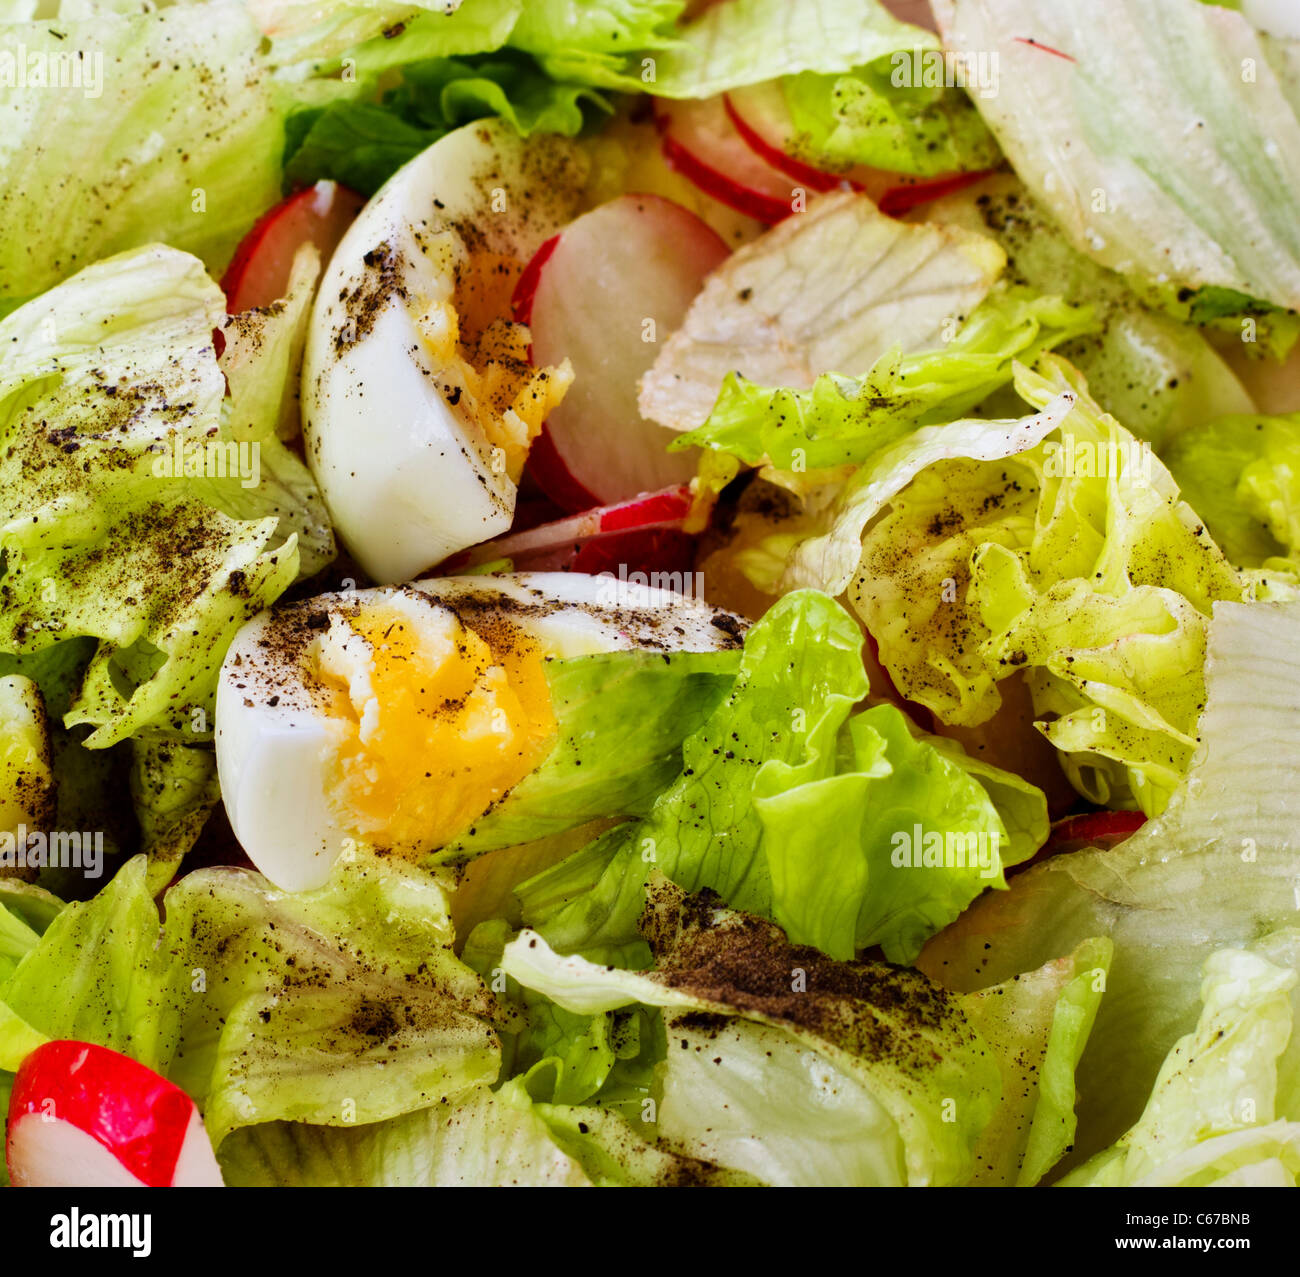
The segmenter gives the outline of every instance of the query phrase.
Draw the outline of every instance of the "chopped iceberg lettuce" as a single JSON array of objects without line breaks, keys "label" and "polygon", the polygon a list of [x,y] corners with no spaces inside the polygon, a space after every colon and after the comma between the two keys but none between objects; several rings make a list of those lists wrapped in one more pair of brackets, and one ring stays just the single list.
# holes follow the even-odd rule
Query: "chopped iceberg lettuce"
[{"label": "chopped iceberg lettuce", "polygon": [[1193,291],[1213,286],[1285,308],[1300,307],[1300,227],[1291,193],[1300,188],[1300,104],[1269,57],[1267,42],[1241,14],[1219,6],[1175,0],[1112,0],[1101,23],[1092,0],[936,0],[934,10],[946,46],[962,56],[997,54],[1000,70],[997,94],[974,98],[1020,178],[1048,208],[1076,247],[1104,265],[1155,286]]},{"label": "chopped iceberg lettuce", "polygon": [[[1300,753],[1299,604],[1217,603],[1210,623],[1206,677],[1208,703],[1197,728],[1200,741],[1194,766],[1163,814],[1116,847],[1053,857],[1016,878],[1008,892],[984,897],[926,948],[919,965],[950,988],[975,989],[1040,965],[1068,946],[1092,936],[1110,936],[1116,948],[1105,997],[1080,1068],[1080,1121],[1077,1149],[1085,1158],[1112,1144],[1139,1119],[1161,1065],[1176,1040],[1196,1027],[1201,967],[1215,949],[1234,944],[1254,945],[1262,935],[1294,924],[1297,867],[1294,793],[1279,777],[1288,775]],[[1294,1065],[1282,1090],[1294,1097]]]},{"label": "chopped iceberg lettuce", "polygon": [[[298,527],[319,562],[332,544],[317,493],[304,468],[275,436],[288,368],[279,339],[231,359],[231,400],[211,336],[224,319],[224,298],[195,257],[161,246],[149,246],[98,262],[0,322],[6,361],[0,376],[0,432],[6,445],[0,465],[0,545],[5,553],[0,650],[24,657],[84,636],[98,641],[63,717],[65,726],[91,725],[88,748],[104,748],[143,730],[165,731],[191,744],[210,733],[213,691],[221,658],[238,625],[277,598],[299,574]],[[300,295],[268,318],[271,324],[304,302]]]},{"label": "chopped iceberg lettuce", "polygon": [[256,215],[276,202],[279,193],[284,112],[249,13],[239,0],[213,0],[159,11],[108,13],[0,26],[0,52],[47,68],[63,87],[16,86],[12,75],[0,81],[0,111],[6,122],[0,141],[0,219],[6,228],[0,247],[0,315],[8,302],[30,298],[102,257],[161,241],[194,253],[219,272]]},{"label": "chopped iceberg lettuce", "polygon": [[904,224],[882,214],[864,194],[836,193],[810,200],[806,212],[786,220],[729,257],[709,276],[679,329],[667,338],[651,370],[642,379],[638,405],[647,418],[677,430],[695,429],[709,419],[724,379],[735,373],[760,384],[806,389],[824,372],[860,377],[896,346],[906,352],[936,347],[984,299],[1006,263],[1003,253],[988,237],[961,229]]},{"label": "chopped iceberg lettuce", "polygon": [[1300,1123],[1278,1114],[1278,1062],[1294,1030],[1291,991],[1297,985],[1297,972],[1244,949],[1222,949],[1206,959],[1201,995],[1203,1007],[1195,1029],[1174,1044],[1163,1064],[1141,1118],[1111,1148],[1101,1151],[1061,1181],[1062,1186],[1212,1186],[1273,1184],[1294,1187],[1300,1167]]},{"label": "chopped iceberg lettuce", "polygon": [[660,1073],[659,1130],[689,1153],[754,1175],[764,1182],[790,1184],[949,1184],[963,1182],[973,1169],[973,1147],[996,1107],[1001,1085],[997,1065],[959,1006],[914,971],[876,963],[837,962],[809,947],[791,946],[777,927],[751,915],[726,911],[711,891],[689,896],[659,876],[654,879],[641,926],[657,963],[653,971],[633,972],[556,954],[536,932],[525,931],[506,948],[502,964],[507,974],[574,1013],[593,1014],[639,1003],[665,1007],[669,1045]]}]

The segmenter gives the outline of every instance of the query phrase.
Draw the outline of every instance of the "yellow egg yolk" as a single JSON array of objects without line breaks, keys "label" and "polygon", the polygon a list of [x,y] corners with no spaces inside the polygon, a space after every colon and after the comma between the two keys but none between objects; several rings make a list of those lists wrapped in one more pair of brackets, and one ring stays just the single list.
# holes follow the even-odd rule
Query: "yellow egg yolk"
[{"label": "yellow egg yolk", "polygon": [[496,468],[518,483],[531,442],[540,432],[547,416],[560,404],[574,378],[568,359],[558,367],[534,369],[529,361],[530,335],[526,326],[502,319],[489,323],[470,349],[462,344],[458,314],[451,301],[437,301],[425,307],[416,322],[427,349],[436,364],[446,400],[455,402],[455,410],[467,421],[476,422],[500,463]]},{"label": "yellow egg yolk", "polygon": [[462,835],[480,815],[541,763],[554,743],[555,726],[541,652],[514,627],[497,621],[485,636],[465,626],[451,611],[434,606],[415,611],[387,605],[368,608],[347,622],[337,617],[316,645],[317,677],[331,695],[332,712],[343,728],[334,792],[342,823],[365,841],[412,856],[425,855]]}]

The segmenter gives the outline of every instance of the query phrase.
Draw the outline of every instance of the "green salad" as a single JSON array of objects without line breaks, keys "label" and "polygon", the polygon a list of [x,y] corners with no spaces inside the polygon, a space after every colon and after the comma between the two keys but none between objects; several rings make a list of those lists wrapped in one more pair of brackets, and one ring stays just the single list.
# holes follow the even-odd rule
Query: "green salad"
[{"label": "green salad", "polygon": [[1269,0],[714,0],[0,0],[0,1113],[12,1186],[1296,1186],[1300,1149],[1300,20]]}]

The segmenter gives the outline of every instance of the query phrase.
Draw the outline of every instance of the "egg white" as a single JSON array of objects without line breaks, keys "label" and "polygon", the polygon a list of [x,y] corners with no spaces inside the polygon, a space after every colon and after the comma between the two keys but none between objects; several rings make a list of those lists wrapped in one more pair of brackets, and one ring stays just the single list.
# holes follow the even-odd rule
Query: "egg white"
[{"label": "egg white", "polygon": [[324,272],[309,326],[304,353],[302,399],[306,453],[339,536],[372,579],[383,582],[407,581],[455,552],[508,530],[513,517],[516,489],[481,426],[445,373],[447,360],[431,351],[418,320],[431,304],[456,306],[458,285],[473,254],[522,264],[575,213],[585,168],[579,151],[558,137],[522,140],[502,121],[485,121],[454,131],[417,156],[390,178],[349,228]]}]

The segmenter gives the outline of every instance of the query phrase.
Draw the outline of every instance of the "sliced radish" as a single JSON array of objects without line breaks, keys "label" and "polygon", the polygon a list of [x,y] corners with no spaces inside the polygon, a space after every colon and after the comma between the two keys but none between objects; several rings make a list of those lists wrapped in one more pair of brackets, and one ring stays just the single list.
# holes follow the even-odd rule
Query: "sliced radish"
[{"label": "sliced radish", "polygon": [[1109,848],[1129,837],[1146,823],[1147,818],[1143,812],[1125,810],[1115,811],[1103,809],[1069,816],[1054,823],[1047,843],[1039,856],[1046,856],[1089,847]]},{"label": "sliced radish", "polygon": [[793,122],[779,81],[769,81],[724,95],[724,105],[729,119],[744,142],[767,164],[812,190],[825,191],[838,188],[847,179],[799,159],[795,153],[798,149]]},{"label": "sliced radish", "polygon": [[779,81],[769,81],[724,95],[725,110],[736,132],[760,160],[798,184],[815,191],[849,188],[866,193],[887,215],[898,217],[911,209],[988,177],[989,171],[943,174],[925,178],[857,165],[839,174],[799,157],[800,144]]},{"label": "sliced radish", "polygon": [[710,196],[744,214],[772,225],[793,213],[797,183],[769,163],[747,144],[728,115],[725,100],[722,96],[700,101],[655,100],[655,122],[662,136],[663,158]]},{"label": "sliced radish", "polygon": [[25,1058],[15,1076],[9,1109],[6,1160],[11,1182],[19,1187],[219,1187],[223,1183],[213,1150],[196,1107],[187,1093],[141,1063],[107,1048],[76,1041],[54,1041],[43,1044]]},{"label": "sliced radish", "polygon": [[644,419],[637,406],[638,380],[652,366],[660,342],[679,326],[707,275],[729,255],[725,243],[694,214],[664,198],[648,195],[623,195],[580,217],[539,250],[519,281],[515,315],[531,329],[534,362],[540,367],[570,359],[576,378],[564,402],[550,414],[543,436],[534,444],[530,462],[535,479],[560,506],[573,510],[625,500],[641,493],[688,481],[696,470],[695,457],[665,451],[675,433]]},{"label": "sliced radish", "polygon": [[366,203],[363,197],[331,181],[322,181],[289,197],[262,216],[239,245],[221,283],[231,314],[271,304],[286,293],[294,254],[301,244],[310,241],[320,249],[322,265],[326,264],[348,227]]},{"label": "sliced radish", "polygon": [[574,571],[595,575],[601,572],[688,572],[693,563],[696,538],[681,529],[693,503],[689,488],[683,485],[641,495],[631,500],[585,512],[491,541],[467,551],[443,566],[449,573],[460,571],[507,558],[515,571]]}]

